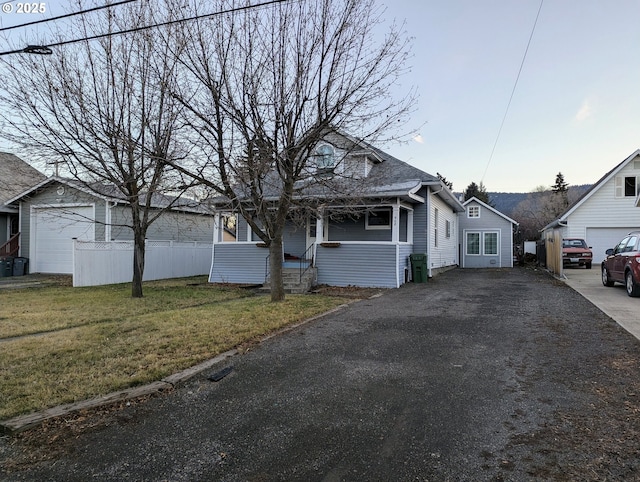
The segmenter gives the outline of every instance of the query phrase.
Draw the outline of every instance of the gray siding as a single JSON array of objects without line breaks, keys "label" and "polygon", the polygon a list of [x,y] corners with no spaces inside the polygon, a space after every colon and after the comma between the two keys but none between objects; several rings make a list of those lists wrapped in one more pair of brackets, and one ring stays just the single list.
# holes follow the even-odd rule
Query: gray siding
[{"label": "gray siding", "polygon": [[396,244],[343,244],[336,248],[326,248],[318,245],[316,255],[318,270],[318,283],[336,286],[348,286],[396,288],[398,283],[396,279],[398,267],[396,260]]},{"label": "gray siding", "polygon": [[411,278],[411,271],[410,256],[413,251],[413,246],[408,244],[406,245],[399,245],[398,268],[398,279],[401,285],[405,283],[405,270],[408,270],[408,277]]},{"label": "gray siding", "polygon": [[392,229],[377,229],[369,230],[365,229],[365,216],[363,215],[356,219],[345,218],[339,222],[330,221],[328,229],[328,241],[375,241],[390,242],[392,239]]},{"label": "gray siding", "polygon": [[[213,235],[213,226],[214,220],[213,216],[207,216],[199,214],[170,212],[165,212],[150,225],[146,238],[150,240],[183,241],[192,241],[210,243]],[[131,227],[131,212],[128,206],[119,205],[111,209],[111,222],[112,226],[111,235],[112,240],[125,241],[133,241],[133,231]]]},{"label": "gray siding", "polygon": [[[413,236],[413,253],[427,253],[428,232],[427,225],[428,218],[427,213],[427,208],[426,204],[415,204],[414,208],[413,225],[414,223]],[[426,187],[420,190],[419,195],[423,197],[427,196]]]},{"label": "gray siding", "polygon": [[302,256],[305,252],[307,248],[306,243],[306,228],[290,222],[286,226],[283,235],[284,252],[294,256]]},{"label": "gray siding", "polygon": [[[468,212],[468,207],[473,205],[480,206],[480,218],[467,218],[467,212],[461,213],[459,217],[460,229],[460,243],[462,247],[461,253],[463,258],[462,266],[465,268],[480,268],[513,267],[512,234],[513,226],[511,222],[489,209],[475,202],[471,202],[465,206]],[[484,232],[498,232],[500,246],[499,247],[499,256],[486,256],[482,254],[482,249],[480,255],[467,255],[466,250],[466,232],[479,232],[482,238]]]},{"label": "gray siding", "polygon": [[30,257],[31,225],[31,206],[51,206],[78,205],[91,205],[95,206],[95,215],[96,219],[95,234],[95,240],[105,240],[105,220],[106,206],[105,201],[65,185],[65,193],[60,195],[56,192],[59,185],[58,183],[53,183],[41,191],[21,201],[20,240],[21,252],[21,256]]},{"label": "gray siding", "polygon": [[252,243],[223,243],[221,244],[215,244],[213,250],[213,261],[209,278],[209,282],[260,284],[265,282],[265,276],[266,260],[269,254],[269,250],[265,248],[260,248]]}]

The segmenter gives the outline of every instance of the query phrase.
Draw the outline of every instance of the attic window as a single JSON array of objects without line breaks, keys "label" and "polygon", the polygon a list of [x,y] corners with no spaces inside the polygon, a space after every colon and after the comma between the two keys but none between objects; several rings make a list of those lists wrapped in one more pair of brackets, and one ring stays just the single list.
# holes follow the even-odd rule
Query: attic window
[{"label": "attic window", "polygon": [[326,144],[322,144],[316,148],[316,165],[318,169],[330,169],[334,167],[335,157],[335,152],[333,146]]},{"label": "attic window", "polygon": [[635,175],[630,177],[625,177],[624,181],[624,185],[625,197],[634,197],[637,195],[636,186],[636,179]]},{"label": "attic window", "polygon": [[467,210],[467,217],[470,218],[479,218],[480,216],[480,206],[475,205],[473,206],[469,206]]},{"label": "attic window", "polygon": [[369,230],[384,229],[391,229],[391,208],[386,208],[384,209],[375,209],[371,211],[367,212],[365,224],[365,229]]}]

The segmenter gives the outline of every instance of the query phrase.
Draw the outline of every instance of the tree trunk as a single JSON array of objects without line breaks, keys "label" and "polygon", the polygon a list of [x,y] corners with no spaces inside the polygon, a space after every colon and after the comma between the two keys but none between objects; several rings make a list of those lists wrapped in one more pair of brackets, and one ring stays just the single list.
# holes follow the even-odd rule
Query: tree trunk
[{"label": "tree trunk", "polygon": [[274,302],[283,301],[285,297],[283,281],[283,270],[282,265],[283,263],[282,238],[281,236],[272,240],[269,248],[270,256],[270,274],[271,296],[271,301]]},{"label": "tree trunk", "polygon": [[143,298],[143,288],[142,284],[145,260],[145,238],[144,234],[139,233],[134,230],[134,242],[133,265],[133,270],[132,289],[131,296],[134,298]]}]

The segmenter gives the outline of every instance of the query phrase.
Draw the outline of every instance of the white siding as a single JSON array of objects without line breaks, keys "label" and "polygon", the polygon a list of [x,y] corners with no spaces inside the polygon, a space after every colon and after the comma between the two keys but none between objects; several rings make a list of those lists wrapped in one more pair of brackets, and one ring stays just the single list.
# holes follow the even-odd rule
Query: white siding
[{"label": "white siding", "polygon": [[[429,269],[437,269],[458,264],[458,216],[450,207],[436,196],[431,196],[429,231],[428,236],[430,247],[429,257],[427,261]],[[436,247],[434,238],[435,228],[433,224],[434,220],[435,209],[438,209],[438,242]],[[446,221],[450,221],[450,237],[446,238]]]},{"label": "white siding", "polygon": [[[586,239],[588,246],[594,246],[594,263],[600,262],[605,258],[601,246],[609,245],[611,248],[616,242],[620,231],[635,229],[640,229],[640,208],[635,207],[635,197],[616,197],[615,186],[615,177],[640,176],[640,170],[634,168],[634,164],[632,160],[612,178],[602,185],[587,198],[571,213],[566,218],[567,227],[563,232],[563,237],[574,237]],[[593,228],[616,228],[609,231],[609,239],[604,239],[600,236],[593,240],[589,240],[589,232],[594,233]],[[593,241],[598,241],[595,247]]]}]

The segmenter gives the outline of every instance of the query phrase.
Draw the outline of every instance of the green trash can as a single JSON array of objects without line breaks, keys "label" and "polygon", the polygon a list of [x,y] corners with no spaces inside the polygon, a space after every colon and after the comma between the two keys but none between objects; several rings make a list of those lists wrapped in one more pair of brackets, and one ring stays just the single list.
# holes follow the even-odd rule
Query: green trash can
[{"label": "green trash can", "polygon": [[427,283],[427,254],[411,254],[410,256],[412,271],[412,276],[413,282],[418,283]]},{"label": "green trash can", "polygon": [[13,276],[23,276],[28,274],[28,258],[22,257],[16,257],[13,261]]},{"label": "green trash can", "polygon": [[13,257],[2,257],[4,258],[0,258],[0,277],[11,277],[13,272]]}]

